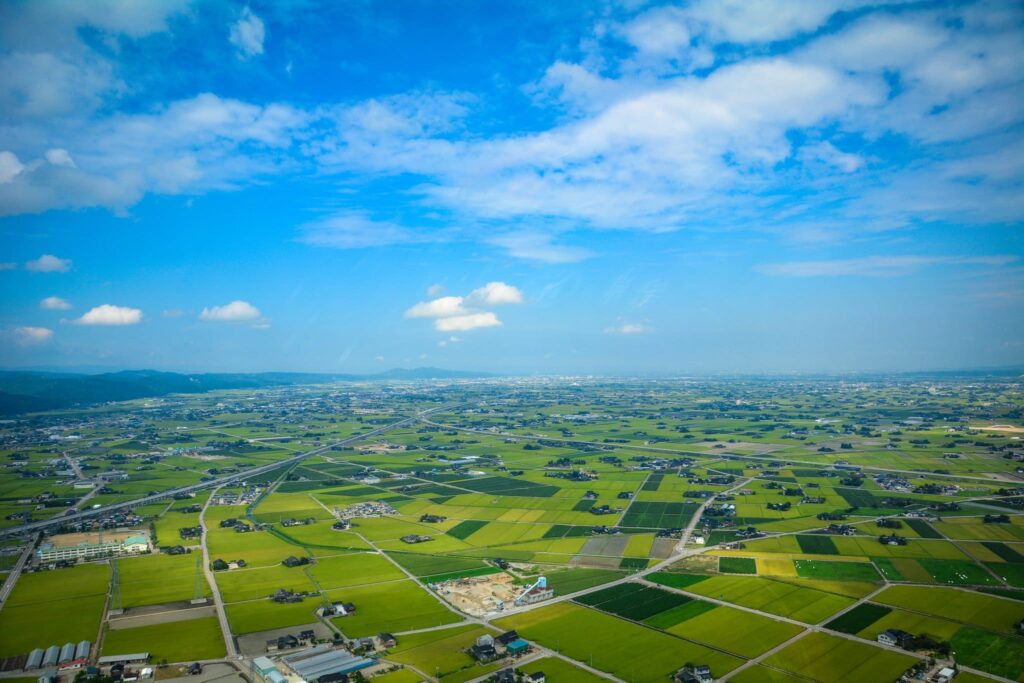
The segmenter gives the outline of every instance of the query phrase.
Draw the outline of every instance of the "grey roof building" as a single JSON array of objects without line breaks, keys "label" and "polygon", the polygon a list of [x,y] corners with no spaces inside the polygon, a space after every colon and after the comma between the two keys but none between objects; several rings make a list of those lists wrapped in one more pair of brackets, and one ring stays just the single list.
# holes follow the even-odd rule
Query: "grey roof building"
[{"label": "grey roof building", "polygon": [[25,668],[29,670],[36,669],[41,666],[44,654],[44,650],[37,648],[30,652],[27,659]]},{"label": "grey roof building", "polygon": [[60,649],[57,645],[52,645],[46,650],[42,662],[43,667],[53,666],[57,664],[60,653]]},{"label": "grey roof building", "polygon": [[91,645],[90,641],[84,640],[79,642],[75,650],[75,659],[88,659],[91,649]]},{"label": "grey roof building", "polygon": [[68,642],[60,650],[58,662],[62,664],[75,658],[75,644]]}]

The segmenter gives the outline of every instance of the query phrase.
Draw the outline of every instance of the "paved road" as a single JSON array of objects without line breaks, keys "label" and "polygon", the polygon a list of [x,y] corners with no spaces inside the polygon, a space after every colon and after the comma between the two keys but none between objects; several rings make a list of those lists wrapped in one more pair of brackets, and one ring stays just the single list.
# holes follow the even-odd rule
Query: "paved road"
[{"label": "paved road", "polygon": [[39,540],[40,535],[38,532],[27,545],[14,567],[8,575],[0,591],[0,609],[2,609],[11,593],[31,555]]},{"label": "paved road", "polygon": [[201,542],[204,575],[212,593],[214,604],[226,649],[227,659],[236,659],[238,654],[220,591],[211,567],[212,562],[208,548],[208,526],[205,521],[205,515],[218,489],[215,489],[207,499],[199,515],[199,522],[202,529]]},{"label": "paved road", "polygon": [[77,521],[87,517],[104,514],[112,510],[130,508],[169,498],[181,493],[192,493],[202,490],[221,487],[236,482],[243,481],[254,476],[285,466],[297,463],[304,459],[325,453],[336,447],[351,445],[384,433],[390,430],[412,424],[436,412],[453,409],[453,406],[444,406],[429,409],[411,417],[378,428],[371,431],[336,441],[306,452],[298,454],[290,458],[204,482],[165,491],[125,502],[108,505],[101,508],[84,510],[74,514],[62,515],[49,519],[0,530],[0,539]]}]

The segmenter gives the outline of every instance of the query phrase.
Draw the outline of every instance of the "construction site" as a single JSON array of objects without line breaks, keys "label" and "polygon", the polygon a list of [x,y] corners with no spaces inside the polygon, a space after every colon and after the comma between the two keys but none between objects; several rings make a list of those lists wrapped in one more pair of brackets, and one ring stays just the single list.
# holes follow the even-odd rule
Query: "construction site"
[{"label": "construction site", "polygon": [[500,612],[515,606],[530,604],[554,597],[554,590],[547,587],[545,577],[540,577],[528,586],[517,585],[515,577],[503,572],[482,576],[458,578],[431,585],[432,589],[458,609],[473,616],[484,616]]}]

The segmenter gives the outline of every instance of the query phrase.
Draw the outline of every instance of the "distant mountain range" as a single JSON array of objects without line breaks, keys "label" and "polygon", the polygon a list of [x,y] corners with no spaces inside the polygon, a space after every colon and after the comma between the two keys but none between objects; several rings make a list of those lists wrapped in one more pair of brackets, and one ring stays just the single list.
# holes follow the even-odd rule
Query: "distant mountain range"
[{"label": "distant mountain range", "polygon": [[364,375],[272,372],[264,373],[216,373],[186,374],[148,370],[136,370],[88,374],[27,371],[0,371],[0,416],[98,403],[161,396],[176,393],[201,393],[214,390],[264,388],[269,387],[349,381],[453,379],[483,378],[496,376],[492,374],[424,367],[409,369],[397,368],[378,373]]}]

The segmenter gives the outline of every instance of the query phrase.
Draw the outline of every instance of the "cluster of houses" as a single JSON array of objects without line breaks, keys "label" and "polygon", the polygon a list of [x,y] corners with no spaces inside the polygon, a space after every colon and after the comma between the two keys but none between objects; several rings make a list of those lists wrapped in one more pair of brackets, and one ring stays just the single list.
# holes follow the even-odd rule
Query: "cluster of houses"
[{"label": "cluster of houses", "polygon": [[242,520],[235,518],[228,518],[223,520],[219,524],[220,528],[232,528],[237,533],[245,533],[254,531],[255,529],[252,525]]},{"label": "cluster of houses", "polygon": [[297,635],[286,634],[274,639],[270,639],[266,641],[266,652],[274,652],[294,649],[307,646],[315,642],[316,638],[315,632],[311,629],[302,631]]},{"label": "cluster of houses", "polygon": [[530,649],[530,643],[519,636],[517,632],[513,630],[502,633],[496,637],[489,634],[481,635],[469,649],[470,655],[480,663],[488,663],[505,656],[518,656],[527,653]]},{"label": "cluster of houses", "polygon": [[430,541],[432,540],[432,537],[428,535],[416,534],[408,534],[400,538],[401,541],[407,544],[417,544]]},{"label": "cluster of houses", "polygon": [[677,671],[674,677],[674,683],[715,683],[709,665],[697,665],[687,664]]},{"label": "cluster of houses", "polygon": [[522,675],[514,669],[510,667],[498,671],[490,678],[495,683],[519,683],[520,680],[523,683],[546,683],[546,677],[544,672],[540,671]]},{"label": "cluster of houses", "polygon": [[894,534],[884,535],[878,538],[879,542],[884,545],[897,546],[906,546],[908,543],[908,539],[893,533]]},{"label": "cluster of houses", "polygon": [[222,571],[244,568],[248,565],[244,559],[239,559],[227,561],[217,558],[211,564],[211,569],[214,571]]},{"label": "cluster of houses", "polygon": [[317,520],[313,517],[309,517],[302,519],[288,518],[284,519],[280,522],[283,527],[288,527],[303,526],[315,524]]},{"label": "cluster of houses", "polygon": [[274,602],[284,604],[301,602],[306,598],[317,594],[313,592],[304,591],[296,592],[289,589],[280,588],[268,597]]},{"label": "cluster of houses", "polygon": [[388,503],[377,501],[368,501],[351,505],[341,510],[335,508],[335,512],[341,519],[364,518],[380,517],[397,514],[397,510]]},{"label": "cluster of houses", "polygon": [[351,602],[336,602],[319,607],[315,612],[322,617],[331,617],[338,616],[343,617],[351,615],[356,612],[356,606]]}]

